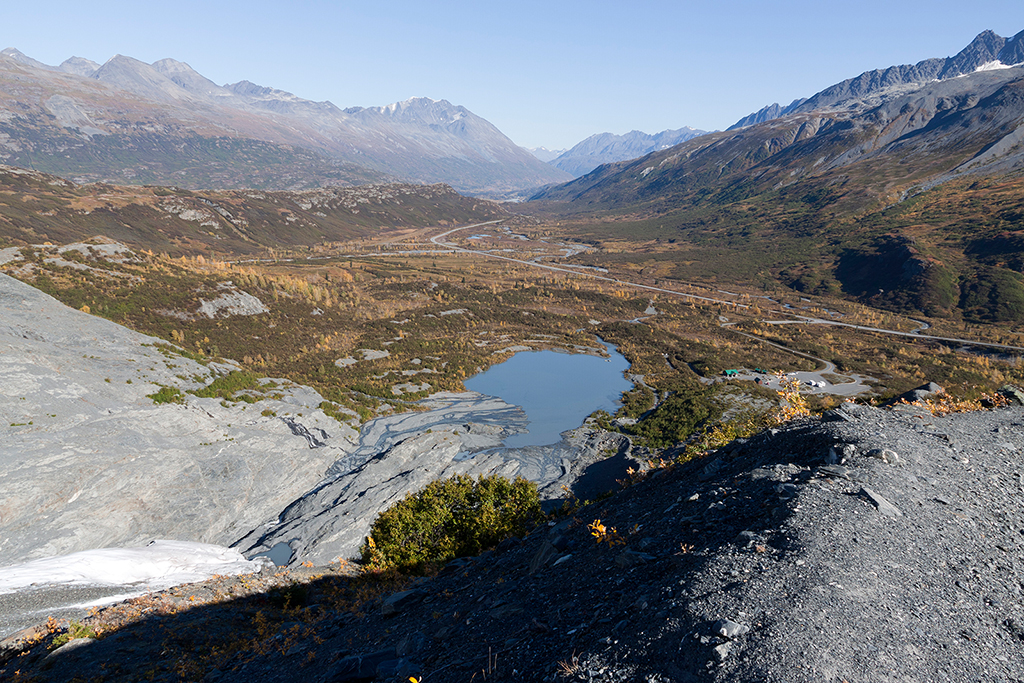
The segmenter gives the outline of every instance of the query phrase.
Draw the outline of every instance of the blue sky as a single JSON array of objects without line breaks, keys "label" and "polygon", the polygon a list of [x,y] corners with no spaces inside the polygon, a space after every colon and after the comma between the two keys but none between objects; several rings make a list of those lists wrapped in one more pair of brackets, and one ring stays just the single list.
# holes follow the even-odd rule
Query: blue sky
[{"label": "blue sky", "polygon": [[1007,37],[1024,29],[1024,4],[1019,0],[976,0],[972,2],[864,0],[856,4],[791,1],[686,2],[682,1],[527,0],[508,3],[414,0],[343,1],[179,0],[172,4],[139,0],[45,1],[6,4],[0,30],[2,47],[14,47],[44,63],[57,64],[73,54],[102,63],[118,52],[150,63],[167,56],[183,61],[218,84],[247,80],[344,107],[382,105],[416,96],[450,100],[488,119],[519,145],[562,149],[598,132],[624,133],[636,129],[651,133],[687,125],[708,130],[725,128],[750,112],[774,101],[786,103],[869,69],[953,55],[985,28]]}]

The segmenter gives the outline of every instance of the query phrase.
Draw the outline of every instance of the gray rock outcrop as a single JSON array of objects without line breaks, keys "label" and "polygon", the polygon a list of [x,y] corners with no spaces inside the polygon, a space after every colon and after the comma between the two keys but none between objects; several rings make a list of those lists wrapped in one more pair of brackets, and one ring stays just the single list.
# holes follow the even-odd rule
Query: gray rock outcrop
[{"label": "gray rock outcrop", "polygon": [[262,553],[283,542],[292,549],[292,564],[309,561],[319,564],[355,557],[377,515],[410,493],[418,491],[432,481],[462,474],[473,476],[496,474],[510,478],[521,476],[537,483],[545,500],[563,496],[562,487],[585,483],[587,492],[597,494],[615,487],[615,478],[626,478],[627,458],[605,459],[603,455],[609,448],[623,450],[628,443],[623,437],[583,428],[567,432],[560,443],[549,446],[514,449],[502,448],[502,438],[523,428],[527,420],[521,409],[496,398],[470,392],[437,394],[425,402],[432,409],[379,418],[364,425],[353,451],[330,466],[325,479],[285,508],[278,517],[253,530],[234,544],[248,557]]},{"label": "gray rock outcrop", "polygon": [[[184,394],[184,404],[155,404],[148,396],[167,386],[184,390],[200,387],[233,367],[229,365],[204,365],[180,356],[162,341],[67,307],[39,291],[5,275],[0,277],[0,478],[4,483],[0,506],[0,556],[4,565],[99,547],[141,545],[156,537],[227,545],[281,509],[321,479],[329,466],[347,452],[356,433],[317,410],[322,397],[310,388],[285,384],[256,404],[223,402]],[[322,437],[317,449],[290,422]]]},{"label": "gray rock outcrop", "polygon": [[[433,480],[460,474],[522,476],[539,484],[546,499],[562,496],[562,487],[582,482],[588,496],[601,493],[626,476],[628,441],[587,427],[567,432],[558,445],[504,449],[503,437],[526,428],[526,416],[519,407],[474,392],[437,394],[424,402],[424,410],[378,418],[364,425],[360,433],[326,416],[318,407],[323,399],[315,390],[281,381],[254,404],[207,399],[181,393],[184,403],[155,404],[150,395],[168,386],[185,393],[236,367],[229,364],[202,364],[176,354],[172,345],[65,306],[34,288],[0,274],[0,477],[5,483],[0,505],[0,556],[4,565],[101,547],[143,545],[156,537],[236,546],[250,557],[287,542],[292,547],[291,564],[312,561],[322,564],[354,556],[378,513]],[[621,456],[605,460],[609,448]]]}]

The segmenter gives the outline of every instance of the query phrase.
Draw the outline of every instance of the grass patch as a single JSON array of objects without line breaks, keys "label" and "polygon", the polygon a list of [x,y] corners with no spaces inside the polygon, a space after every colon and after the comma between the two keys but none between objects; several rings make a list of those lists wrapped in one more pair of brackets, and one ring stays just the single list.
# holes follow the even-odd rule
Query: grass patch
[{"label": "grass patch", "polygon": [[184,403],[184,397],[181,391],[177,387],[161,386],[160,390],[152,394],[147,395],[148,398],[152,399],[155,404],[179,404]]}]

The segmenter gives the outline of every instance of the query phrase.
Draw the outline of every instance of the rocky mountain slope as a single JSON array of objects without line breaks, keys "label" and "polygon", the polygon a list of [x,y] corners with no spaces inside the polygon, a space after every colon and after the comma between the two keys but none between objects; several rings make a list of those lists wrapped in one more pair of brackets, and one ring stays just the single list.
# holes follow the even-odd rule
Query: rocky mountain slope
[{"label": "rocky mountain slope", "polygon": [[[50,654],[46,629],[2,644],[7,668],[41,681],[64,680],[72,674],[98,680],[147,676],[155,680],[291,680],[297,673],[313,681],[520,679],[534,681],[700,681],[845,682],[1019,680],[1024,669],[1024,614],[1019,597],[1024,587],[1024,521],[1018,499],[1023,492],[1017,454],[1024,445],[1024,414],[1021,407],[935,418],[921,408],[892,411],[847,404],[836,411],[728,445],[704,459],[657,471],[608,500],[577,510],[483,556],[454,561],[438,577],[404,586],[347,577],[336,568],[315,568],[273,578],[220,579],[100,611],[85,624],[108,632],[98,639],[87,635]],[[257,585],[268,585],[269,593],[252,595]]]},{"label": "rocky mountain slope", "polygon": [[245,82],[219,86],[181,62],[168,58],[149,64],[119,54],[101,65],[74,56],[58,67],[46,66],[10,48],[0,53],[0,161],[55,174],[77,181],[175,185],[192,188],[308,189],[328,185],[352,185],[398,178],[419,183],[445,182],[468,194],[501,193],[568,179],[568,175],[546,165],[518,147],[487,121],[445,101],[416,98],[386,107],[341,109],[329,102],[312,102],[286,92]]},{"label": "rocky mountain slope", "polygon": [[927,59],[912,65],[900,65],[865,72],[856,77],[838,83],[808,98],[801,98],[784,107],[775,103],[745,117],[728,129],[732,130],[763,122],[790,114],[842,108],[862,107],[870,101],[915,89],[928,82],[951,79],[985,70],[994,70],[1024,65],[1024,30],[1011,38],[1004,38],[987,29],[980,34],[966,47],[953,57]]},{"label": "rocky mountain slope", "polygon": [[[258,403],[232,402],[190,396],[187,403],[156,403],[150,396],[163,388],[199,389],[236,368],[224,365],[200,364],[163,342],[67,307],[34,288],[0,274],[0,343],[4,382],[0,383],[0,435],[0,472],[5,483],[0,512],[0,549],[5,565],[82,550],[117,545],[143,545],[154,538],[172,538],[228,545],[274,514],[315,483],[355,436],[355,431],[318,411],[322,398],[308,388],[277,383],[257,392]],[[318,434],[315,449],[305,434]]]},{"label": "rocky mountain slope", "polygon": [[687,244],[685,260],[718,263],[718,270],[756,274],[765,284],[776,283],[813,293],[848,295],[870,304],[913,314],[960,316],[984,322],[1020,320],[1024,280],[1017,265],[1022,254],[1016,236],[1024,196],[1020,180],[1024,164],[1024,66],[959,72],[960,66],[998,55],[1014,60],[1015,38],[971,61],[953,57],[937,72],[959,76],[913,83],[900,80],[884,90],[847,84],[798,106],[795,112],[735,130],[708,134],[633,161],[605,165],[580,179],[536,193],[536,209],[576,221],[580,238],[595,241],[615,235],[657,240],[671,251]]},{"label": "rocky mountain slope", "polygon": [[638,158],[655,151],[662,150],[706,133],[706,131],[686,127],[676,130],[666,130],[656,134],[648,134],[635,130],[623,135],[605,133],[593,135],[560,154],[548,163],[577,177],[587,174],[602,164]]}]

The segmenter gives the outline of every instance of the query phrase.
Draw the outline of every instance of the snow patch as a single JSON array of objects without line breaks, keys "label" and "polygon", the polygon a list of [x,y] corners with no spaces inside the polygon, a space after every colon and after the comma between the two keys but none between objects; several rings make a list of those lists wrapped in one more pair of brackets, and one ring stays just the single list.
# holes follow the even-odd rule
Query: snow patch
[{"label": "snow patch", "polygon": [[992,60],[994,61],[987,62],[979,66],[975,71],[976,72],[991,71],[1012,68],[1010,65],[1003,64],[1003,63],[997,60]]},{"label": "snow patch", "polygon": [[135,584],[139,588],[147,592],[185,583],[205,580],[216,574],[229,575],[256,572],[262,568],[262,563],[246,560],[238,550],[217,545],[173,540],[154,540],[144,547],[96,549],[32,561],[27,563],[0,568],[0,594],[43,585],[78,585],[111,586]]}]

